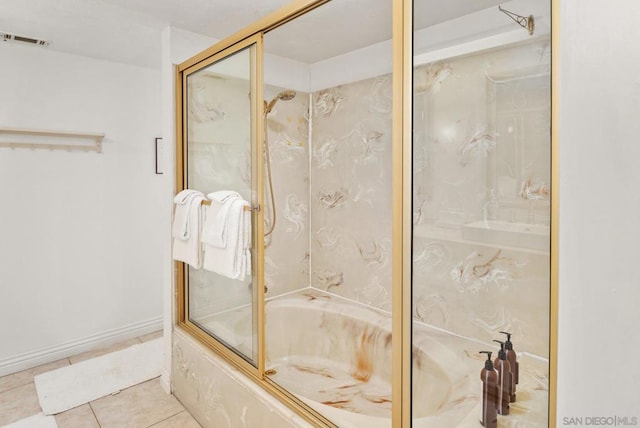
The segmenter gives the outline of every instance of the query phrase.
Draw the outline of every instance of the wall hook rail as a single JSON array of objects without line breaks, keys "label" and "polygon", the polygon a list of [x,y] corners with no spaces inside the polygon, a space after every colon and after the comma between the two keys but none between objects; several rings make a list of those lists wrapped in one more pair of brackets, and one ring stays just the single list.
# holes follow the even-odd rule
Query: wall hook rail
[{"label": "wall hook rail", "polygon": [[498,5],[499,10],[504,13],[522,27],[528,30],[529,35],[533,35],[535,27],[535,21],[533,15],[530,15],[527,17],[511,12],[505,9]]},{"label": "wall hook rail", "polygon": [[[6,128],[0,127],[0,147],[15,149],[20,148],[52,150],[77,151],[102,153],[102,143],[105,135],[102,133],[83,133],[77,132],[11,128]],[[66,141],[78,144],[67,144]],[[8,140],[6,136],[10,136]]]}]

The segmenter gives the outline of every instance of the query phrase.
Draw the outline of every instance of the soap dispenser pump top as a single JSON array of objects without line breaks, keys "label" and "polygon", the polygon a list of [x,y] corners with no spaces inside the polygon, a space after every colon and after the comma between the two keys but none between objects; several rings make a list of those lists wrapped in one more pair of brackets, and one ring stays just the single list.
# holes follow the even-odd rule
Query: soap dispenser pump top
[{"label": "soap dispenser pump top", "polygon": [[487,428],[497,428],[497,410],[498,388],[498,375],[494,369],[493,363],[491,359],[492,352],[488,351],[481,351],[480,354],[487,354],[487,359],[481,373],[480,377],[483,384],[482,387],[482,410],[480,424]]},{"label": "soap dispenser pump top", "polygon": [[512,389],[511,402],[516,402],[516,386],[519,382],[519,363],[517,360],[517,354],[513,348],[513,344],[510,339],[511,339],[512,333],[502,331],[499,333],[507,335],[507,339],[505,343],[506,357],[510,364],[512,375]]},{"label": "soap dispenser pump top", "polygon": [[512,376],[510,365],[506,357],[505,347],[505,343],[494,339],[494,342],[500,343],[501,347],[497,357],[494,362],[495,369],[498,373],[498,399],[497,404],[498,414],[503,415],[508,415],[510,408],[509,404],[511,396]]}]

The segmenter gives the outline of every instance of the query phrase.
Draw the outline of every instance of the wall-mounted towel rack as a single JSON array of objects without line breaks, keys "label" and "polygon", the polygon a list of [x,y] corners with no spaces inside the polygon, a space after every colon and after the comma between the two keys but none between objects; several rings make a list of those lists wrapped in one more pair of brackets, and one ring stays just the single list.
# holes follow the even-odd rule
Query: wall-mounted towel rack
[{"label": "wall-mounted towel rack", "polygon": [[[260,210],[259,209],[258,207],[253,207],[245,206],[244,209],[244,211]],[[209,206],[211,205],[211,201],[207,200],[203,200],[202,203],[202,205]]]},{"label": "wall-mounted towel rack", "polygon": [[[4,128],[0,127],[0,147],[15,148],[43,149],[54,150],[78,151],[102,153],[102,142],[104,138],[104,134],[63,131],[43,130],[12,128]],[[70,140],[80,144],[65,144],[64,142]],[[87,141],[92,145],[86,145]],[[56,141],[60,141],[59,145]]]}]

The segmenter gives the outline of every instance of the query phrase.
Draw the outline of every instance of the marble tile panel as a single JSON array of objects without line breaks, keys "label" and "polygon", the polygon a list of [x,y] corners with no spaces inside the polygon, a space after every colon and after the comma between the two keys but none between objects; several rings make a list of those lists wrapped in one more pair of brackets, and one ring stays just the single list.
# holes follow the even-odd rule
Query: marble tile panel
[{"label": "marble tile panel", "polygon": [[183,407],[173,396],[165,394],[160,385],[158,378],[126,389],[115,395],[104,397],[90,403],[95,415],[102,428],[144,428],[173,416],[183,411]]},{"label": "marble tile panel", "polygon": [[137,338],[132,338],[130,339],[116,343],[112,345],[89,351],[73,356],[69,358],[71,364],[75,364],[79,362],[98,357],[109,353],[114,352],[125,349],[131,346],[136,345],[142,342]]},{"label": "marble tile panel", "polygon": [[0,426],[2,426],[39,413],[42,411],[40,407],[34,383],[30,383],[11,389],[0,394]]},{"label": "marble tile panel", "polygon": [[59,428],[101,428],[89,404],[86,404],[69,410],[59,414],[55,415],[56,422]]},{"label": "marble tile panel", "polygon": [[438,327],[489,343],[494,339],[505,340],[500,331],[512,332],[515,349],[530,352],[542,357],[548,357],[549,306],[549,256],[545,253],[472,244],[459,241],[417,237],[414,241],[414,319]]},{"label": "marble tile panel", "polygon": [[173,391],[184,406],[204,428],[232,427],[237,428],[311,428],[310,424],[297,417],[295,413],[235,369],[180,331],[175,331],[174,335],[173,360]]},{"label": "marble tile panel", "polygon": [[69,360],[65,358],[60,360],[15,373],[6,376],[0,377],[0,393],[19,386],[25,385],[34,381],[33,380],[34,376],[69,365]]},{"label": "marble tile panel", "polygon": [[165,420],[151,426],[153,428],[201,428],[201,426],[186,410]]},{"label": "marble tile panel", "polygon": [[391,123],[391,75],[378,77],[319,91],[313,94],[312,135],[312,150],[310,175],[311,225],[311,284],[315,287],[378,308],[389,310],[391,306]]}]

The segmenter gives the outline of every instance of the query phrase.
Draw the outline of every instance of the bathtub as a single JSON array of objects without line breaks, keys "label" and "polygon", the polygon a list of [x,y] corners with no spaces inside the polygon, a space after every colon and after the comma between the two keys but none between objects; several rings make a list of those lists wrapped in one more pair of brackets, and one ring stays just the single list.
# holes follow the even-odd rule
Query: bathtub
[{"label": "bathtub", "polygon": [[[341,428],[391,428],[391,390],[392,368],[391,320],[388,314],[313,288],[306,288],[293,293],[268,299],[265,305],[266,331],[266,369],[274,371],[269,377]],[[462,337],[415,322],[413,326],[413,428],[443,427],[478,428],[481,409],[481,393],[480,373],[486,357],[477,351],[494,349],[493,345]],[[518,402],[512,405],[511,415],[501,420],[499,427],[547,427],[549,376],[547,360],[520,352],[520,384],[518,388]],[[256,347],[250,306],[244,306],[200,319],[200,324],[249,357]],[[253,385],[252,380],[246,379],[247,384]]]},{"label": "bathtub", "polygon": [[[272,371],[270,378],[339,426],[350,428],[391,428],[391,390],[392,368],[391,317],[387,314],[314,289],[306,289],[293,294],[273,299],[266,303],[266,368]],[[413,353],[413,427],[459,426],[467,416],[477,424],[479,415],[470,415],[479,402],[479,375],[481,361],[472,360],[479,368],[473,377],[468,360],[461,349],[452,349],[445,336],[436,331],[423,330],[415,325]]]}]

